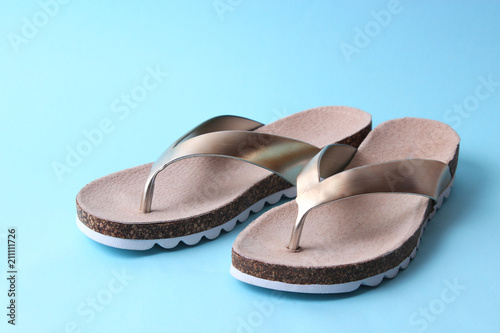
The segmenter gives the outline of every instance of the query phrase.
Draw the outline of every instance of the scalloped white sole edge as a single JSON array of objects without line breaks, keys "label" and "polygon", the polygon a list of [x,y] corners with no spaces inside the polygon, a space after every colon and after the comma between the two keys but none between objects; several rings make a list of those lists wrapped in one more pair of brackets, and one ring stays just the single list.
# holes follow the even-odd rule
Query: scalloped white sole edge
[{"label": "scalloped white sole edge", "polygon": [[220,234],[222,230],[229,232],[235,227],[237,222],[243,222],[247,220],[251,212],[256,213],[262,210],[266,203],[272,205],[276,204],[284,196],[293,199],[296,195],[296,187],[277,192],[259,201],[251,206],[234,218],[223,224],[214,228],[198,233],[174,238],[141,240],[142,239],[124,239],[105,235],[97,232],[89,228],[81,222],[77,215],[76,219],[76,223],[79,229],[87,236],[97,242],[116,248],[132,250],[148,250],[157,244],[166,249],[170,249],[176,247],[181,241],[187,245],[195,245],[204,237],[210,240],[217,238]]},{"label": "scalloped white sole edge", "polygon": [[232,265],[230,271],[231,275],[242,282],[265,288],[283,291],[302,293],[325,294],[342,293],[351,292],[357,289],[362,285],[374,287],[380,284],[384,278],[392,279],[398,274],[399,270],[406,269],[410,262],[410,260],[415,258],[425,228],[426,228],[428,221],[434,217],[438,209],[442,206],[444,199],[449,197],[454,181],[454,177],[450,184],[445,190],[439,198],[437,203],[425,222],[417,242],[417,246],[413,249],[412,253],[397,266],[377,275],[360,280],[346,283],[329,285],[308,285],[292,284],[263,279],[241,272]]}]

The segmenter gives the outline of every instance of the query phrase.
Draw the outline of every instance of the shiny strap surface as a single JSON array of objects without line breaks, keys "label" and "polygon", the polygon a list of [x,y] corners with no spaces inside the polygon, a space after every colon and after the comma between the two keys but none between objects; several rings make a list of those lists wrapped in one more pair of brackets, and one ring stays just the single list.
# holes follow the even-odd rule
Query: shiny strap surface
[{"label": "shiny strap surface", "polygon": [[[252,131],[257,123],[241,117],[245,123],[235,119],[223,119],[225,122],[224,126],[217,126],[219,119],[209,123],[206,122],[180,139],[165,151],[153,165],[144,188],[141,204],[141,211],[147,213],[151,211],[155,180],[158,174],[169,165],[175,162],[186,158],[202,156],[218,156],[236,159],[256,165],[275,173],[295,186],[298,173],[311,158],[320,151],[318,147],[290,138]],[[236,127],[240,130],[228,130]]]},{"label": "shiny strap surface", "polygon": [[259,122],[246,118],[237,116],[229,115],[222,115],[207,120],[188,132],[177,140],[172,145],[169,149],[175,147],[180,143],[189,139],[193,137],[208,133],[221,131],[232,130],[245,130],[249,131],[254,130],[264,125]]},{"label": "shiny strap surface", "polygon": [[[407,159],[363,166],[347,170],[336,174],[320,182],[314,180],[310,175],[309,164],[298,177],[298,182],[303,191],[299,190],[296,201],[298,205],[298,215],[292,233],[288,249],[295,251],[299,250],[299,242],[307,214],[314,208],[327,203],[359,195],[373,193],[401,193],[421,195],[432,199],[436,201],[449,184],[452,178],[448,165],[440,161],[423,159]],[[321,169],[321,152],[318,156],[316,165]]]},{"label": "shiny strap surface", "polygon": [[297,179],[297,193],[301,193],[318,184],[322,180],[344,170],[354,156],[357,150],[356,148],[349,145],[341,144],[334,144],[328,146],[323,149],[311,159],[301,171]]}]

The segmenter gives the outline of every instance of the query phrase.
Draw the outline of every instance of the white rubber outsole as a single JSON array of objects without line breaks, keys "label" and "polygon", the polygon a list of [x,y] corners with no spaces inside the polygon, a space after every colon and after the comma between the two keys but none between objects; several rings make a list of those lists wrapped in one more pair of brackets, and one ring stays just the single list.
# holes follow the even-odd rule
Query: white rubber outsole
[{"label": "white rubber outsole", "polygon": [[157,244],[166,249],[170,249],[175,247],[181,242],[190,245],[195,245],[204,237],[211,240],[217,238],[223,230],[227,232],[231,231],[235,226],[237,222],[243,222],[247,220],[251,212],[256,213],[262,210],[266,204],[276,204],[284,196],[293,199],[296,195],[296,188],[293,187],[273,194],[259,201],[247,209],[231,220],[219,226],[199,233],[174,238],[162,239],[150,239],[146,240],[136,239],[125,239],[104,235],[93,230],[84,225],[77,216],[76,221],[78,228],[87,236],[97,242],[116,248],[132,250],[148,250]]},{"label": "white rubber outsole", "polygon": [[442,193],[429,216],[425,222],[416,245],[411,254],[398,265],[383,273],[360,280],[346,283],[329,285],[312,285],[292,284],[263,279],[241,272],[232,265],[230,271],[231,275],[242,282],[265,288],[283,291],[302,293],[323,294],[344,293],[353,291],[357,289],[362,285],[371,286],[373,287],[378,285],[386,278],[392,279],[398,274],[399,270],[405,269],[409,264],[411,259],[415,258],[425,228],[426,228],[428,221],[434,217],[438,209],[442,206],[444,199],[449,197],[455,179],[453,179],[447,189]]}]

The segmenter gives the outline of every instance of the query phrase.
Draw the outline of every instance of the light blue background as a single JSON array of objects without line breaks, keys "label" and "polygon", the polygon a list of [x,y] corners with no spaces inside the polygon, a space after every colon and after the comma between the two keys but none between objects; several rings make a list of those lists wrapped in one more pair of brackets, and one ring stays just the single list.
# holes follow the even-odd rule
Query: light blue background
[{"label": "light blue background", "polygon": [[[220,0],[230,8],[219,16],[213,0],[193,1],[73,1],[52,9],[53,18],[43,14],[39,1],[3,2],[0,6],[0,90],[1,188],[0,269],[5,272],[7,226],[18,227],[19,293],[17,327],[6,324],[6,278],[0,279],[1,332],[220,332],[331,331],[354,332],[462,332],[499,330],[500,289],[498,285],[500,232],[498,194],[498,126],[500,119],[500,4],[496,1],[402,1],[389,23],[378,30],[371,12],[386,9],[391,1],[278,1]],[[118,170],[152,161],[177,137],[205,119],[220,114],[238,114],[267,123],[292,113],[321,105],[349,105],[371,112],[375,125],[392,118],[412,116],[436,119],[451,124],[463,139],[454,193],[426,230],[418,255],[407,270],[376,288],[364,287],[349,295],[317,296],[278,293],[242,284],[229,275],[231,244],[248,222],[213,241],[169,251],[157,248],[142,253],[108,248],[85,237],[75,226],[75,197],[80,188],[92,180]],[[84,132],[97,128],[103,119],[109,119],[113,126],[80,162],[58,180],[53,163],[65,163],[67,149],[75,149],[85,141]],[[126,115],[114,112],[113,103],[140,86],[149,69],[158,68],[169,75]],[[340,49],[344,42],[355,47],[356,29],[370,29],[372,37],[349,58]],[[440,297],[454,280],[465,288],[444,309]],[[21,37],[25,19],[41,26],[20,44],[12,43],[13,33]],[[486,98],[474,99],[476,89],[485,94],[481,79],[497,81]],[[96,297],[108,302],[96,311],[85,304]],[[124,271],[130,278],[122,283],[113,276]],[[455,112],[452,107],[465,104],[471,111]],[[431,307],[427,320],[419,312]]]}]

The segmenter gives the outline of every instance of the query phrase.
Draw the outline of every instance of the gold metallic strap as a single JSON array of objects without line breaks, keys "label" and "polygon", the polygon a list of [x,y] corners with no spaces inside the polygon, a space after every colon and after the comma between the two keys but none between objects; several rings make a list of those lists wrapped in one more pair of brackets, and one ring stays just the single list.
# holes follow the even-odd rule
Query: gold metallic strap
[{"label": "gold metallic strap", "polygon": [[221,131],[232,130],[244,130],[249,131],[254,130],[264,125],[259,122],[246,118],[237,116],[229,115],[223,115],[209,119],[188,132],[172,144],[172,146],[168,149],[175,147],[180,143],[189,139],[193,137],[208,133]]},{"label": "gold metallic strap", "polygon": [[[141,211],[149,213],[151,209],[155,180],[158,174],[169,165],[183,159],[200,156],[218,156],[236,159],[256,165],[275,173],[292,184],[296,184],[297,175],[303,167],[321,149],[317,147],[301,141],[285,137],[250,131],[252,123],[247,122],[248,130],[226,130],[236,125],[242,127],[240,123],[234,124],[230,120],[224,130],[214,131],[212,130],[223,128],[212,124],[203,127],[203,131],[195,129],[180,139],[165,151],[153,165],[144,188],[141,204]],[[207,127],[212,131],[206,131]]]},{"label": "gold metallic strap", "polygon": [[302,170],[297,179],[297,192],[301,193],[318,184],[322,180],[344,170],[354,156],[357,150],[356,148],[349,145],[341,144],[333,144],[324,148],[310,160]]},{"label": "gold metallic strap", "polygon": [[[320,182],[312,182],[309,186],[305,185],[312,179],[309,174],[309,165],[298,176],[298,182],[303,191],[299,190],[297,195],[298,213],[296,222],[294,226],[288,248],[295,251],[299,250],[299,243],[304,224],[308,213],[314,208],[327,203],[354,196],[371,193],[401,193],[423,195],[436,201],[449,184],[451,180],[451,173],[447,164],[436,160],[418,159],[407,159],[363,166],[347,170],[336,174]],[[321,156],[319,156],[316,165],[321,166]],[[304,175],[305,180],[301,179]]]}]

